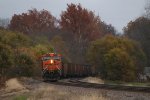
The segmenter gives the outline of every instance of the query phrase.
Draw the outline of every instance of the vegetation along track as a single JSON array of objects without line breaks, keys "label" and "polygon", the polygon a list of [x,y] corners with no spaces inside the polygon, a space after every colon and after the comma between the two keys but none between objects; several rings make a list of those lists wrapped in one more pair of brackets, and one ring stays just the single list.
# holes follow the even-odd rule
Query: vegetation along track
[{"label": "vegetation along track", "polygon": [[125,91],[134,92],[141,92],[150,93],[150,87],[146,87],[136,86],[131,86],[119,85],[105,84],[100,84],[92,83],[82,82],[78,80],[74,79],[76,80],[73,79],[71,79],[67,81],[62,81],[52,82],[48,81],[47,83],[49,83],[57,85],[73,86],[78,87],[90,88],[101,89],[117,90]]}]

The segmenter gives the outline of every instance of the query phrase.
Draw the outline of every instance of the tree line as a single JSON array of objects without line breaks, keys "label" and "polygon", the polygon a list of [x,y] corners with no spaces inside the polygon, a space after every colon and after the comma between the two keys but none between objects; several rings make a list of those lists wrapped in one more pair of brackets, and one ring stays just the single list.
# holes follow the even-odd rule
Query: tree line
[{"label": "tree line", "polygon": [[0,76],[12,75],[17,76],[26,76],[39,75],[40,71],[40,64],[39,57],[43,54],[49,52],[56,52],[62,54],[65,62],[69,62],[83,64],[92,64],[95,71],[101,78],[111,80],[134,81],[138,80],[140,74],[143,74],[144,66],[150,66],[150,45],[149,47],[150,39],[150,19],[144,16],[140,17],[133,21],[129,22],[127,26],[124,29],[124,34],[118,35],[114,27],[110,24],[108,24],[100,19],[100,16],[95,15],[94,12],[87,9],[81,6],[81,4],[67,4],[67,9],[60,14],[60,19],[55,18],[49,11],[45,10],[38,11],[37,9],[33,9],[29,10],[25,13],[19,14],[14,14],[7,28],[2,26],[0,29],[0,70],[1,68]]}]

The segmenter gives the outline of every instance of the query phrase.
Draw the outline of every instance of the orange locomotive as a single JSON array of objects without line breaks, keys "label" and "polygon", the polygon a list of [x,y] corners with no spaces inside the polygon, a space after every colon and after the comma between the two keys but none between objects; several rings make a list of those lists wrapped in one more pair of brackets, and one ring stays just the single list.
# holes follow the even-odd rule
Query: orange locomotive
[{"label": "orange locomotive", "polygon": [[88,76],[93,74],[91,65],[83,64],[79,64],[67,63],[63,63],[62,60],[62,56],[58,54],[54,53],[48,53],[46,54],[45,54],[41,57],[42,61],[42,71],[43,75],[42,75],[44,80],[56,80],[60,79],[60,77],[66,78],[69,77],[83,77]]},{"label": "orange locomotive", "polygon": [[44,80],[52,79],[57,80],[62,76],[62,71],[61,73],[62,69],[62,66],[61,55],[54,53],[47,53],[49,54],[44,54],[41,59],[42,59],[42,75]]}]

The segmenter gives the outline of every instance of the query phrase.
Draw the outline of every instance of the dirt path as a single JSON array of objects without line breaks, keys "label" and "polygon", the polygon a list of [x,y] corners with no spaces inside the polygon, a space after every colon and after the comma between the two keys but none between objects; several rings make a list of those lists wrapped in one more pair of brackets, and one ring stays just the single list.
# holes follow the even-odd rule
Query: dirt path
[{"label": "dirt path", "polygon": [[35,80],[31,78],[23,78],[21,79],[16,79],[12,79],[7,82],[7,87],[4,89],[0,90],[0,100],[39,100],[150,100],[150,93],[137,93],[133,92],[117,91],[99,89],[84,88],[78,87],[64,86],[56,85]]}]

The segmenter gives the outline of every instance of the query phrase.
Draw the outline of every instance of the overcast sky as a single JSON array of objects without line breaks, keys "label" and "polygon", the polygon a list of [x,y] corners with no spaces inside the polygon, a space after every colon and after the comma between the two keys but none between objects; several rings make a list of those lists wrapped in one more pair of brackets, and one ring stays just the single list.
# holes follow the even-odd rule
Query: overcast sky
[{"label": "overcast sky", "polygon": [[144,7],[146,3],[146,0],[0,0],[0,18],[9,18],[14,14],[25,12],[30,9],[35,8],[39,10],[44,9],[45,9],[51,12],[55,17],[59,18],[59,15],[62,13],[60,12],[65,10],[67,6],[66,4],[69,3],[74,3],[78,4],[79,3],[84,7],[95,12],[95,14],[100,16],[102,20],[103,22],[104,20],[107,24],[111,24],[120,32],[121,32],[123,27],[126,26],[129,21],[133,20],[138,17],[144,14]]}]

